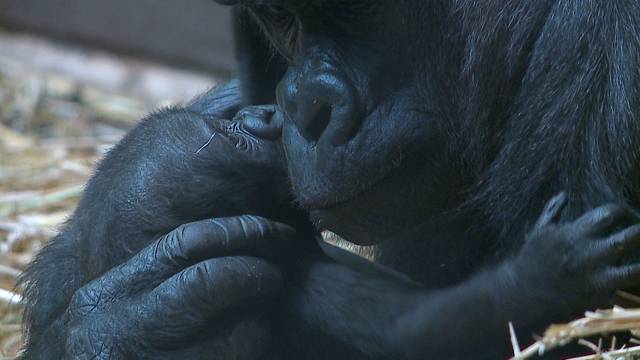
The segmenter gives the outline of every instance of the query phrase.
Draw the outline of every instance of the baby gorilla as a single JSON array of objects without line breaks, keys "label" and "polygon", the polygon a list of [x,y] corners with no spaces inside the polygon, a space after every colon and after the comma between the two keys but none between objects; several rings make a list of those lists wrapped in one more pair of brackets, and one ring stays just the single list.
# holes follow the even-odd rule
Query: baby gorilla
[{"label": "baby gorilla", "polygon": [[[91,357],[136,358],[141,356],[136,349],[152,349],[153,357],[190,358],[199,354],[232,354],[252,358],[265,351],[267,331],[256,311],[242,311],[242,318],[229,316],[229,309],[249,307],[255,309],[278,294],[282,279],[278,269],[264,260],[245,255],[259,255],[263,258],[296,233],[290,226],[250,214],[257,214],[288,221],[300,229],[305,227],[304,217],[295,213],[289,201],[288,187],[279,144],[280,123],[272,106],[244,108],[231,120],[221,119],[235,112],[240,102],[236,84],[232,83],[209,93],[186,106],[164,109],[145,118],[107,155],[88,184],[80,204],[69,224],[38,257],[23,277],[26,286],[28,341],[25,358],[62,358]],[[118,319],[123,319],[123,312],[130,312],[130,326],[125,329],[110,320],[111,314],[119,313]],[[56,287],[46,286],[52,283],[61,284]],[[62,276],[70,281],[59,281]]]}]

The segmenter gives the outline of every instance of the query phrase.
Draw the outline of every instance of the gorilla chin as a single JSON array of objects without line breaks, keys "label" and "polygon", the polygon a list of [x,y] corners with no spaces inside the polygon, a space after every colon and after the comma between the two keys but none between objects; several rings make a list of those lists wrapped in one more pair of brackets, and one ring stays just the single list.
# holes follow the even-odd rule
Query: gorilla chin
[{"label": "gorilla chin", "polygon": [[459,205],[458,194],[451,193],[435,182],[431,170],[419,165],[427,161],[423,151],[415,151],[396,165],[393,171],[389,171],[377,182],[367,184],[366,189],[359,188],[353,191],[354,195],[345,200],[336,202],[328,206],[309,208],[310,218],[317,229],[331,231],[348,241],[361,246],[378,244],[385,241],[401,239],[419,226],[431,220],[430,214],[435,214]]}]

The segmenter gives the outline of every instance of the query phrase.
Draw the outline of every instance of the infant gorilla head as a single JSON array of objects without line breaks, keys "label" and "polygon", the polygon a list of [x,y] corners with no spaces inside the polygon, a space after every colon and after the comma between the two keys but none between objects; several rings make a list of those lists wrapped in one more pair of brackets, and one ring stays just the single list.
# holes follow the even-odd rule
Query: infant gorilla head
[{"label": "infant gorilla head", "polygon": [[[306,215],[294,209],[280,138],[283,118],[274,106],[258,106],[243,108],[234,115],[239,103],[235,100],[224,109],[224,96],[229,90],[223,87],[212,91],[205,98],[183,107],[172,107],[153,113],[141,121],[105,158],[98,167],[96,174],[87,187],[79,208],[84,210],[73,219],[73,226],[80,228],[95,228],[95,218],[101,219],[107,239],[127,238],[126,245],[121,242],[104,242],[107,250],[123,260],[146,245],[150,240],[168,232],[185,223],[216,217],[247,215],[260,215],[304,229],[309,229]],[[101,262],[104,256],[100,251],[89,254],[90,261]]]},{"label": "infant gorilla head", "polygon": [[[289,208],[289,196],[285,162],[279,139],[282,125],[282,117],[272,105],[242,108],[231,120],[205,114],[194,113],[187,108],[171,108],[151,115],[127,136],[136,139],[137,144],[131,144],[125,139],[119,147],[146,147],[124,161],[139,170],[130,172],[129,186],[122,191],[136,191],[132,197],[137,205],[132,214],[149,213],[149,224],[171,223],[176,225],[205,218],[246,214],[269,214],[275,218],[281,213],[280,208]],[[138,132],[145,132],[150,137],[141,144]],[[160,232],[167,230],[164,225]]]}]

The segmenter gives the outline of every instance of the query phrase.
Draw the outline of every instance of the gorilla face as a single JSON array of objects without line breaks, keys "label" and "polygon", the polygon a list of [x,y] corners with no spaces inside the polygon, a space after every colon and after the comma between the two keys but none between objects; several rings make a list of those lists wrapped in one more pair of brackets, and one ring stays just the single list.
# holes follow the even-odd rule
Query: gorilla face
[{"label": "gorilla face", "polygon": [[[409,43],[407,25],[399,23],[397,13],[403,10],[399,2],[381,1],[319,1],[317,5],[307,3],[286,8],[286,13],[297,28],[284,33],[289,38],[283,38],[282,32],[270,31],[280,36],[273,36],[292,63],[277,89],[278,103],[286,115],[283,141],[294,191],[301,205],[309,209],[327,208],[354,198],[380,181],[433,132],[428,123],[415,102],[412,80],[415,76],[411,73]],[[265,27],[269,29],[271,23],[266,16]]]},{"label": "gorilla face", "polygon": [[[420,189],[416,188],[416,179],[409,179],[407,175],[422,177],[422,172],[433,173],[428,164],[435,162],[443,145],[438,135],[436,107],[422,99],[432,86],[425,86],[424,52],[430,49],[422,43],[429,41],[424,36],[424,6],[421,1],[354,0],[247,1],[241,3],[251,11],[277,50],[289,62],[289,68],[276,90],[278,104],[284,113],[283,143],[294,193],[300,205],[311,212],[320,227],[329,229],[355,242],[362,242],[345,233],[380,233],[387,221],[381,221],[391,211],[414,206],[393,204],[387,199],[403,197],[409,186],[412,194],[420,193],[419,197],[409,198],[412,205],[419,201],[433,202],[440,194],[431,181],[423,182]],[[421,164],[405,170],[407,159],[412,157]],[[356,225],[358,231],[348,231]],[[365,236],[370,243],[372,236]]]}]

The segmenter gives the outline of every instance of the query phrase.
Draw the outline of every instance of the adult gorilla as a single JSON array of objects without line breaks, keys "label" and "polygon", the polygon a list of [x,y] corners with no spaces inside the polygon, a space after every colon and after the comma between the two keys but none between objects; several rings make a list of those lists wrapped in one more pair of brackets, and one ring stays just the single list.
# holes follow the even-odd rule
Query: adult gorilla
[{"label": "adult gorilla", "polygon": [[[377,244],[376,262],[409,276],[415,283],[380,267],[359,262],[331,249],[338,262],[305,253],[300,261],[281,259],[286,281],[282,307],[276,316],[272,350],[277,358],[496,358],[506,353],[505,326],[509,319],[524,331],[532,331],[552,321],[564,320],[587,308],[610,304],[615,288],[636,285],[640,264],[624,256],[639,246],[639,225],[620,229],[636,219],[628,208],[638,207],[638,74],[640,50],[640,6],[630,1],[565,0],[519,1],[246,0],[221,2],[238,5],[241,54],[254,53],[242,61],[243,89],[248,103],[271,101],[274,79],[282,78],[275,93],[286,116],[282,131],[282,143],[295,201],[309,213],[317,229],[330,229],[357,244]],[[230,309],[228,301],[274,297],[277,270],[254,258],[239,261],[219,256],[250,253],[257,240],[287,231],[262,219],[252,227],[237,218],[224,220],[213,235],[202,222],[182,228],[183,242],[167,236],[105,275],[101,274],[128,258],[125,252],[115,256],[125,239],[107,238],[106,243],[85,241],[83,251],[103,255],[97,266],[84,258],[81,267],[65,262],[72,270],[64,282],[47,273],[57,260],[77,250],[60,240],[42,254],[27,276],[31,334],[27,355],[57,354],[92,357],[162,357],[253,357],[267,336],[256,323],[245,318],[264,307]],[[160,289],[169,288],[170,306],[133,285],[139,273]],[[189,269],[204,257],[213,257],[221,270],[195,279]],[[77,213],[86,223],[66,237],[87,238],[92,225],[106,220]],[[251,207],[250,203],[232,209],[273,217],[288,210]],[[270,55],[248,18],[255,20],[278,53]],[[197,295],[207,283],[208,290],[228,290],[210,303]],[[158,262],[163,273],[179,273],[183,283],[153,277]],[[192,335],[206,317],[213,331]],[[263,274],[267,290],[252,291]],[[567,191],[543,207],[546,200],[561,190]],[[582,215],[587,210],[606,203],[622,204],[605,206]],[[223,251],[213,252],[205,247],[222,246]],[[210,244],[197,238],[212,237]]]}]

